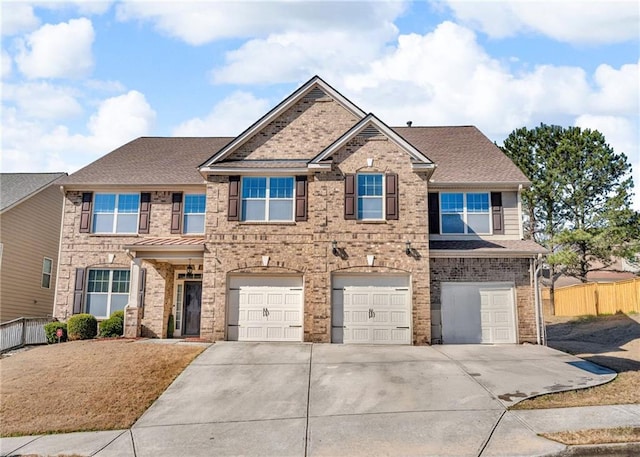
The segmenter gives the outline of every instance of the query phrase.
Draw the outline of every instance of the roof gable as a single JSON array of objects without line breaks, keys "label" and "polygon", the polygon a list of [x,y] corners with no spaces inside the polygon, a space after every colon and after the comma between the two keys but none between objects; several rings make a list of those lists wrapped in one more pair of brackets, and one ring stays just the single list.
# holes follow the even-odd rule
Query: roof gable
[{"label": "roof gable", "polygon": [[422,152],[416,148],[374,115],[370,113],[362,119],[333,143],[309,162],[308,168],[330,168],[330,164],[323,163],[352,139],[358,135],[371,136],[381,135],[392,141],[408,153],[412,160],[414,170],[420,169],[433,170],[437,166]]},{"label": "roof gable", "polygon": [[320,91],[328,95],[359,119],[365,117],[365,113],[358,107],[341,94],[318,76],[314,76],[297,90],[266,114],[205,162],[200,165],[201,172],[214,164],[227,158],[235,151],[243,145],[269,124],[294,105],[304,97],[310,95],[314,95],[314,92]]},{"label": "roof gable", "polygon": [[0,174],[0,184],[1,188],[0,197],[0,211],[5,211],[27,199],[44,189],[58,179],[67,174],[59,171],[58,173],[4,173]]}]

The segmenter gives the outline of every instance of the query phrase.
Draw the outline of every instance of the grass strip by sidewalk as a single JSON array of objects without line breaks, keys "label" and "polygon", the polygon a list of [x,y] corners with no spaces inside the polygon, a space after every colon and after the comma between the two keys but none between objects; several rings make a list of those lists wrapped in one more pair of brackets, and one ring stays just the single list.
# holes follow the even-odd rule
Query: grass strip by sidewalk
[{"label": "grass strip by sidewalk", "polygon": [[640,390],[637,385],[640,385],[640,372],[636,371],[622,372],[611,382],[603,385],[577,390],[547,394],[520,402],[510,408],[515,410],[555,408],[585,406],[613,405],[618,404],[636,404],[640,403]]},{"label": "grass strip by sidewalk", "polygon": [[129,340],[92,340],[74,342],[38,347],[0,359],[0,418],[0,436],[12,436],[83,431],[122,429],[130,427],[197,355],[203,351],[203,346],[167,344],[154,344]]},{"label": "grass strip by sidewalk", "polygon": [[590,429],[574,431],[568,431],[540,434],[544,437],[567,445],[584,445],[607,444],[636,442],[640,442],[640,427],[619,427],[607,429]]}]

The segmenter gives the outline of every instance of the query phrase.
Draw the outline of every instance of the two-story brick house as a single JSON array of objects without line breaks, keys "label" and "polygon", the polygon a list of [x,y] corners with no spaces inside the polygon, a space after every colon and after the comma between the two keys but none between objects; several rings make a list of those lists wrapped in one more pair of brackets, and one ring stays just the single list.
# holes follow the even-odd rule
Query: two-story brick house
[{"label": "two-story brick house", "polygon": [[61,320],[77,312],[89,312],[102,319],[126,305],[126,335],[166,337],[171,323],[174,335],[220,340],[422,344],[433,343],[512,343],[537,340],[540,325],[534,291],[534,265],[543,248],[521,237],[520,190],[529,183],[522,173],[501,151],[474,127],[389,127],[372,114],[367,114],[318,77],[314,77],[236,138],[138,138],[61,181],[66,195],[55,313]]}]

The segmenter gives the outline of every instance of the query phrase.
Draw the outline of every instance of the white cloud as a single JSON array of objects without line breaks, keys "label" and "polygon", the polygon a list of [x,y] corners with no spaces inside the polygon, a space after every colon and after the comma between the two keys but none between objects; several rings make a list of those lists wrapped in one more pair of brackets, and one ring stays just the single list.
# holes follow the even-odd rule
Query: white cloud
[{"label": "white cloud", "polygon": [[355,35],[360,32],[381,27],[395,29],[392,21],[404,11],[405,3],[401,1],[385,2],[332,2],[328,4],[323,2],[295,1],[244,2],[143,2],[129,1],[116,5],[117,19],[123,21],[138,20],[151,22],[163,33],[194,45],[198,45],[224,38],[241,38],[266,36],[273,33],[293,32],[308,33],[331,30],[350,30]]},{"label": "white cloud", "polygon": [[3,133],[2,142],[3,158],[2,165],[3,171],[63,171],[72,172],[121,145],[137,137],[149,134],[155,119],[155,114],[142,93],[132,90],[125,94],[104,100],[87,123],[87,134],[71,133],[68,127],[63,125],[51,125],[29,119],[20,115],[14,107],[4,108],[2,114]]},{"label": "white cloud", "polygon": [[558,41],[573,43],[614,43],[633,40],[637,40],[640,30],[640,10],[636,1],[632,0],[605,1],[577,0],[486,2],[473,2],[466,0],[448,0],[449,5],[458,19],[464,23],[494,38],[502,38],[522,33],[532,32],[544,35]]},{"label": "white cloud", "polygon": [[640,111],[638,91],[640,76],[640,60],[638,63],[624,65],[618,70],[608,65],[604,64],[600,65],[596,70],[594,77],[595,81],[599,87],[598,91],[593,97],[592,103],[593,107],[607,113],[616,114],[636,114]]},{"label": "white cloud", "polygon": [[0,28],[3,36],[8,36],[15,35],[24,32],[34,30],[40,23],[39,19],[35,16],[32,6],[27,3],[14,1],[10,2],[5,1],[0,4]]},{"label": "white cloud", "polygon": [[70,19],[69,22],[54,25],[46,24],[27,36],[26,40],[18,40],[19,52],[15,59],[19,69],[28,78],[79,78],[88,75],[93,67],[93,58],[91,49],[95,35],[91,21],[86,18]]},{"label": "white cloud", "polygon": [[235,136],[265,114],[271,108],[268,100],[256,98],[248,92],[236,91],[215,105],[209,114],[203,118],[193,118],[178,125],[172,132],[172,136]]},{"label": "white cloud", "polygon": [[0,56],[0,64],[1,66],[0,77],[5,78],[11,75],[13,65],[11,56],[2,48]]},{"label": "white cloud", "polygon": [[13,102],[17,107],[20,115],[35,119],[62,119],[72,117],[81,114],[83,110],[76,98],[77,91],[68,87],[56,86],[46,82],[31,82],[33,83],[15,84],[5,84],[3,88],[2,99]]}]

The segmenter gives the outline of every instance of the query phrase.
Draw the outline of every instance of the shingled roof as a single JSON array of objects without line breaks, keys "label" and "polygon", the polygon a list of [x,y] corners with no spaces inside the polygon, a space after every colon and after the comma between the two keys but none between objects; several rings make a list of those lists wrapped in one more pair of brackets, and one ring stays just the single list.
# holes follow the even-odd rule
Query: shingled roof
[{"label": "shingled roof", "polygon": [[487,183],[498,183],[526,184],[530,182],[521,171],[502,151],[474,126],[450,126],[446,127],[394,127],[393,129],[438,165],[431,179],[432,184]]},{"label": "shingled roof", "polygon": [[0,174],[0,212],[19,203],[28,197],[44,189],[67,173],[58,172],[56,173],[4,173]]},{"label": "shingled roof", "polygon": [[205,182],[197,167],[227,144],[234,138],[228,137],[141,137],[122,146],[62,180],[61,184],[67,186],[90,185],[180,185],[201,184]]},{"label": "shingled roof", "polygon": [[[218,152],[234,138],[228,137],[142,137],[124,145],[60,181],[66,186],[101,185],[131,185],[142,186],[203,184],[204,180],[197,167]],[[392,129],[435,163],[437,167],[431,179],[432,185],[479,184],[529,184],[527,178],[489,139],[473,126],[452,126],[448,127],[393,127]],[[305,164],[299,161],[291,162],[282,156],[282,160],[257,163],[246,161],[221,163],[220,168],[271,168],[285,165],[304,168]]]}]

